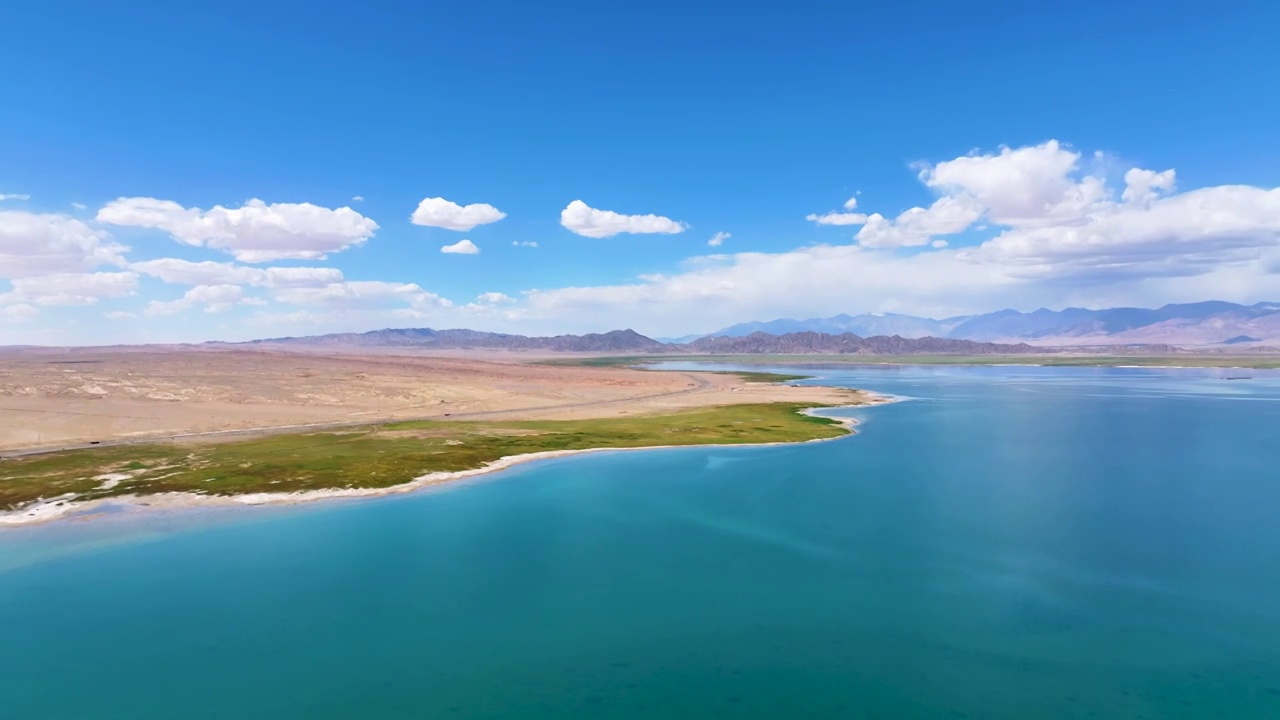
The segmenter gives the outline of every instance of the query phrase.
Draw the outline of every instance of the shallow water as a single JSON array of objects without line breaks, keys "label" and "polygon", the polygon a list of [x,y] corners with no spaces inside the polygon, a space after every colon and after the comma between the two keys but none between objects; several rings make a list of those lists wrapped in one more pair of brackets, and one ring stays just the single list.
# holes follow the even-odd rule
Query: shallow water
[{"label": "shallow water", "polygon": [[818,368],[825,381],[913,397],[895,405],[851,411],[864,422],[857,437],[805,446],[666,450],[595,455],[530,465],[437,492],[288,508],[113,516],[0,532],[0,695],[4,716],[28,718],[418,717],[501,718],[1276,718],[1280,707],[1280,375],[1254,370],[1250,381],[1226,381],[1223,372],[1068,368]]}]

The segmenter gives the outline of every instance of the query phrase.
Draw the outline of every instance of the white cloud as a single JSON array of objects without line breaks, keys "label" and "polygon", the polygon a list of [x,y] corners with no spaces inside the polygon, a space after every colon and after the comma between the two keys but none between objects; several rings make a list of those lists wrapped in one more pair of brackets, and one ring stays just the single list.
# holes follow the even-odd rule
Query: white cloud
[{"label": "white cloud", "polygon": [[96,273],[60,273],[12,280],[13,291],[0,296],[0,303],[28,302],[44,306],[65,306],[92,305],[102,299],[123,297],[136,293],[138,275],[133,272],[100,272]]},{"label": "white cloud", "polygon": [[869,216],[864,213],[851,212],[857,208],[858,200],[855,195],[843,203],[843,209],[849,212],[842,212],[832,211],[821,215],[813,214],[806,216],[807,220],[822,225],[844,226],[849,225],[861,225],[867,222]]},{"label": "white cloud", "polygon": [[1269,190],[1247,186],[1217,186],[1190,191],[1142,203],[1102,202],[1080,223],[1009,229],[961,256],[969,261],[1002,265],[1011,273],[1036,277],[1147,275],[1199,275],[1224,264],[1257,262],[1280,243],[1280,188]]},{"label": "white cloud", "polygon": [[525,247],[536,248],[540,245],[535,241],[513,241],[511,245],[518,247]]},{"label": "white cloud", "polygon": [[341,282],[344,276],[342,272],[336,268],[316,267],[270,267],[265,269],[265,285],[274,288],[297,287],[319,287]]},{"label": "white cloud", "polygon": [[109,241],[107,233],[92,228],[80,221],[63,214],[41,214],[18,211],[0,211],[0,278],[20,278],[91,270],[104,265],[124,265],[123,253],[129,248]]},{"label": "white cloud", "polygon": [[0,201],[25,201],[30,200],[31,196],[28,194],[8,194],[0,193]]},{"label": "white cloud", "polygon": [[1164,193],[1172,192],[1175,188],[1176,174],[1173,169],[1157,172],[1132,167],[1124,176],[1126,187],[1122,195],[1122,200],[1127,203],[1143,204],[1151,202]]},{"label": "white cloud", "polygon": [[[1127,305],[1148,306],[1217,298],[1246,303],[1280,297],[1280,189],[1230,185],[1176,192],[1174,170],[1157,172],[1136,168],[1125,174],[1125,192],[1117,197],[1103,175],[1082,171],[1080,154],[1052,141],[1040,145],[969,156],[924,167],[919,179],[941,196],[927,208],[913,208],[891,220],[872,213],[853,246],[821,246],[780,253],[743,253],[690,259],[684,273],[644,276],[630,284],[529,291],[525,304],[509,311],[522,322],[576,331],[628,326],[664,334],[707,331],[735,319],[820,316],[843,312],[891,311],[940,316],[1014,308]],[[943,237],[968,231],[995,234],[977,246],[951,248]],[[904,246],[921,248],[911,255],[898,252]]]},{"label": "white cloud", "polygon": [[0,307],[0,318],[6,322],[19,323],[29,322],[35,319],[39,314],[39,310],[34,306],[27,304],[18,304]]},{"label": "white cloud", "polygon": [[362,202],[366,199],[364,197],[360,195],[356,195],[350,199],[354,202]]},{"label": "white cloud", "polygon": [[505,218],[506,214],[491,205],[479,203],[462,206],[441,197],[423,199],[411,216],[411,222],[416,225],[435,227],[457,231],[468,231],[478,226],[493,223]]},{"label": "white cloud", "polygon": [[868,219],[868,215],[861,213],[842,213],[833,211],[821,215],[813,214],[806,216],[806,219],[821,225],[833,225],[837,226],[854,225],[860,225],[866,223]]},{"label": "white cloud", "polygon": [[506,304],[514,302],[514,298],[499,292],[487,292],[477,296],[477,302],[485,304]]},{"label": "white cloud", "polygon": [[725,240],[732,237],[730,233],[721,231],[716,233],[707,241],[707,245],[713,247],[718,247],[722,245]]},{"label": "white cloud", "polygon": [[122,311],[112,311],[104,313],[104,317],[111,320],[117,320],[136,319],[138,316],[134,313]]},{"label": "white cloud", "polygon": [[88,209],[88,206],[82,203],[76,202],[69,203],[72,208],[78,211],[82,211]]},{"label": "white cloud", "polygon": [[968,195],[987,211],[988,218],[996,224],[1012,226],[1044,225],[1078,220],[1106,196],[1105,181],[1100,177],[1086,176],[1077,180],[1073,175],[1079,167],[1080,154],[1064,147],[1054,139],[1040,145],[1013,149],[1004,146],[998,154],[966,156],[922,168],[920,179],[930,187],[952,196]]},{"label": "white cloud", "polygon": [[636,234],[675,234],[687,230],[687,224],[656,215],[625,215],[610,211],[591,208],[580,200],[573,200],[561,213],[561,225],[578,235],[594,238],[604,238],[623,233]]},{"label": "white cloud", "polygon": [[260,284],[265,281],[266,273],[260,269],[227,262],[217,262],[209,261],[195,262],[174,258],[162,258],[131,263],[130,269],[159,279],[167,283],[194,285],[247,284]]},{"label": "white cloud", "polygon": [[1024,281],[1004,276],[996,266],[973,266],[956,260],[954,251],[934,251],[903,257],[891,252],[848,245],[807,247],[784,253],[743,253],[692,259],[686,272],[670,275],[651,275],[631,284],[529,291],[525,305],[515,311],[519,320],[565,333],[624,327],[661,334],[680,334],[712,330],[734,321],[827,315],[843,312],[906,310],[943,313],[971,307],[994,294],[1027,287]]},{"label": "white cloud", "polygon": [[251,199],[239,208],[214,207],[207,211],[196,208],[186,208],[173,201],[142,197],[116,199],[98,211],[97,220],[103,223],[163,230],[182,243],[226,251],[242,262],[257,263],[281,259],[323,259],[329,254],[362,244],[370,238],[378,228],[377,223],[348,207],[330,209],[307,203],[282,203],[268,204],[258,199]]},{"label": "white cloud", "polygon": [[226,284],[277,287],[295,287],[320,286],[343,281],[342,272],[335,268],[313,267],[271,267],[262,269],[226,262],[203,261],[195,262],[174,258],[161,258],[152,260],[130,263],[130,269],[158,278],[168,283],[192,285],[222,285]]},{"label": "white cloud", "polygon": [[472,255],[480,253],[480,249],[469,239],[464,239],[455,243],[441,247],[441,252],[447,254],[459,254]]},{"label": "white cloud", "polygon": [[915,207],[905,211],[891,221],[878,214],[868,216],[865,226],[855,235],[858,242],[865,247],[879,248],[920,246],[930,244],[934,236],[959,233],[966,229],[982,215],[983,209],[968,195],[941,197],[928,208]]},{"label": "white cloud", "polygon": [[164,316],[176,314],[198,306],[203,306],[205,312],[212,313],[221,312],[229,309],[242,299],[243,289],[237,285],[225,284],[221,285],[202,285],[191,288],[181,298],[171,301],[151,301],[143,312],[148,316]]},{"label": "white cloud", "polygon": [[348,281],[340,283],[334,283],[321,287],[295,288],[282,288],[274,292],[276,300],[297,305],[317,305],[351,309],[385,306],[390,303],[402,303],[421,308],[446,308],[453,304],[435,294],[426,291],[416,284],[379,281]]}]

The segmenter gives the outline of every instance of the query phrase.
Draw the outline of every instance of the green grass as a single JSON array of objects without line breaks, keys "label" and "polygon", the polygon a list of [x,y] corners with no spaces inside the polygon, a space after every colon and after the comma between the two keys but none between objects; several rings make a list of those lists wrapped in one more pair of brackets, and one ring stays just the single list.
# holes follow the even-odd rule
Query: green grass
[{"label": "green grass", "polygon": [[786,374],[767,372],[741,371],[703,371],[737,376],[749,383],[776,383],[791,382],[806,379],[812,376]]},{"label": "green grass", "polygon": [[[800,414],[810,404],[768,403],[695,410],[663,415],[575,421],[469,422],[416,421],[384,424],[342,431],[270,436],[244,441],[202,444],[163,443],[114,446],[0,460],[0,508],[13,508],[38,499],[74,493],[78,501],[128,494],[140,495],[178,491],[217,495],[341,488],[377,488],[402,484],[428,472],[474,469],[501,457],[545,451],[602,448],[632,448],[665,445],[726,445],[771,442],[792,442],[841,436],[849,432],[834,420]],[[107,473],[128,473],[133,476],[108,489],[93,477]]]},{"label": "green grass", "polygon": [[533,364],[555,366],[608,367],[624,366],[626,367],[657,363],[667,359],[681,359],[680,357],[666,358],[659,356],[619,356],[615,357],[578,357],[542,360]]}]

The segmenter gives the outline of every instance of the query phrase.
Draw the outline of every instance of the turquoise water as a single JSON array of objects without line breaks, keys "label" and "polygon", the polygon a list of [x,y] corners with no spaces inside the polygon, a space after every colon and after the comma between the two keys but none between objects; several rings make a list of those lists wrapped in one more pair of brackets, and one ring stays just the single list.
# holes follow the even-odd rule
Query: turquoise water
[{"label": "turquoise water", "polygon": [[0,716],[18,718],[1011,718],[1278,718],[1280,706],[1280,375],[1253,371],[1254,380],[1227,381],[1222,372],[1035,368],[823,368],[824,381],[910,396],[912,401],[852,412],[864,422],[857,437],[806,446],[618,453],[546,462],[433,493],[293,508],[116,516],[0,532]]}]

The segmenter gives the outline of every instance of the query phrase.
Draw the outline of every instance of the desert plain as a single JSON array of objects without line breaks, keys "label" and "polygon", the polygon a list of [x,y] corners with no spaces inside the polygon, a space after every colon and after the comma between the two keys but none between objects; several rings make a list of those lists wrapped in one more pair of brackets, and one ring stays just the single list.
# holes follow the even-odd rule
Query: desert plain
[{"label": "desert plain", "polygon": [[736,375],[707,372],[656,372],[620,367],[557,366],[540,364],[541,356],[512,352],[446,352],[433,355],[377,353],[143,347],[96,349],[13,349],[0,351],[0,453],[77,447],[85,445],[191,437],[202,441],[393,420],[574,420],[660,414],[680,410],[752,403],[787,402],[826,405],[848,403],[854,395],[844,389],[748,382]]}]

